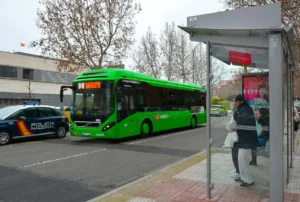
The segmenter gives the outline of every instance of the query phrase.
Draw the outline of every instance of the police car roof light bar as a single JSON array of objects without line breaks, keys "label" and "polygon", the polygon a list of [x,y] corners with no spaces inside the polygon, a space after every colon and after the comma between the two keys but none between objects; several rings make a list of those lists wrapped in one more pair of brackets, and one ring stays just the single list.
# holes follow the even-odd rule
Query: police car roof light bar
[{"label": "police car roof light bar", "polygon": [[21,104],[25,105],[23,106],[30,105],[34,105],[32,106],[39,105],[40,105],[40,102],[36,101],[21,101]]}]

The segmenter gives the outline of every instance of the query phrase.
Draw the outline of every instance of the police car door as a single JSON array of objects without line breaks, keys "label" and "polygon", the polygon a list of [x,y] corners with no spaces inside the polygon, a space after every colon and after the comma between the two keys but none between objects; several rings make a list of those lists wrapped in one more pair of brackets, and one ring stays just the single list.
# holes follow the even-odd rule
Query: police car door
[{"label": "police car door", "polygon": [[55,128],[56,130],[55,123],[57,118],[58,117],[54,115],[52,109],[48,107],[39,107],[39,117],[36,121],[35,126],[36,130],[39,131],[40,134],[46,135],[50,135],[55,133]]},{"label": "police car door", "polygon": [[36,120],[38,119],[39,115],[39,113],[37,107],[32,107],[24,109],[24,112],[23,121],[25,125],[24,127],[25,127],[27,132],[31,133],[31,135],[36,135],[40,134],[41,131],[37,130],[35,126],[36,124]]}]

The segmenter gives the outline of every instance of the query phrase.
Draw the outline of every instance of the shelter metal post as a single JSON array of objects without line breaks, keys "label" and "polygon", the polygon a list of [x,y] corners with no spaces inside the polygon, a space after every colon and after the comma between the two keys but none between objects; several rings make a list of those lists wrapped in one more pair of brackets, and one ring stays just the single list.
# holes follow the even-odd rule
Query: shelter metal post
[{"label": "shelter metal post", "polygon": [[282,48],[281,33],[273,33],[269,35],[269,72],[270,94],[270,135],[270,155],[270,201],[274,202],[278,201],[284,201],[284,144],[284,127],[283,94],[283,83],[282,56],[283,58]]},{"label": "shelter metal post", "polygon": [[[289,164],[290,148],[289,144],[290,132],[290,117],[291,113],[290,108],[290,84],[289,80],[290,74],[290,70],[288,66],[288,64],[286,61],[286,65],[284,65],[286,72],[286,106],[287,118],[286,122],[287,134],[287,143],[286,148],[287,152],[286,173],[287,175],[286,179],[286,183],[289,183],[289,177],[290,173]],[[285,59],[288,61],[288,57],[286,53]]]},{"label": "shelter metal post", "polygon": [[[294,101],[293,90],[294,92],[293,83],[293,73],[292,66],[289,62],[288,66],[290,74],[289,75],[289,79],[290,89],[289,87],[290,93],[290,126],[291,130],[290,135],[290,162],[290,168],[293,168],[293,142],[294,132],[293,119],[294,105]],[[294,113],[299,113],[297,112],[296,112]]]},{"label": "shelter metal post", "polygon": [[[292,151],[295,152],[295,141],[294,143],[295,138],[295,134],[294,127],[295,129],[294,122],[293,120],[292,122],[292,130],[293,128],[292,133]],[[292,82],[292,88],[291,86],[292,90],[292,96],[293,100],[292,102],[292,106],[294,106],[294,87],[295,89],[294,82],[294,70],[292,70],[292,74],[291,78]],[[293,167],[292,165],[291,163],[291,167]]]},{"label": "shelter metal post", "polygon": [[207,83],[207,92],[206,96],[207,100],[206,102],[207,110],[207,186],[207,198],[210,199],[211,197],[211,191],[212,187],[211,180],[211,146],[212,142],[211,137],[211,117],[210,113],[211,109],[211,90],[210,86],[211,80],[211,54],[210,43],[208,40],[206,44],[207,58],[207,79],[206,77]]}]

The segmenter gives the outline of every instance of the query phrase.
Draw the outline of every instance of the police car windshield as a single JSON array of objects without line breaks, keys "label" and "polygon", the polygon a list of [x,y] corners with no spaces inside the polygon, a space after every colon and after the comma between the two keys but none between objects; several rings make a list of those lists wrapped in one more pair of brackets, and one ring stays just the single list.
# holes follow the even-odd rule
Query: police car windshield
[{"label": "police car windshield", "polygon": [[9,115],[13,113],[22,108],[24,107],[22,106],[10,106],[2,108],[0,110],[0,120],[2,120]]}]

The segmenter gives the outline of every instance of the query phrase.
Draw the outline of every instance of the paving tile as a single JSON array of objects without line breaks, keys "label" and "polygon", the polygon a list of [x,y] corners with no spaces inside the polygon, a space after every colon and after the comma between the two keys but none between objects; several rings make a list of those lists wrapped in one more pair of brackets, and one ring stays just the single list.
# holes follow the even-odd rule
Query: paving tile
[{"label": "paving tile", "polygon": [[[206,159],[194,165],[179,173],[172,178],[153,187],[149,190],[132,199],[127,202],[205,202],[203,201],[212,202],[227,202],[231,201],[242,202],[269,202],[269,158],[258,156],[258,166],[250,166],[250,170],[252,174],[255,184],[253,187],[245,189],[238,187],[239,183],[235,182],[230,176],[230,173],[233,168],[231,156],[228,152],[217,152],[217,153],[212,156],[212,181],[214,184],[214,188],[211,192],[212,198],[208,200],[206,197]],[[285,186],[285,202],[300,202],[300,148],[297,144],[293,158],[293,163],[294,167],[291,171],[290,176],[290,183]],[[285,160],[287,157],[285,154]]]},{"label": "paving tile", "polygon": [[174,200],[187,190],[193,186],[197,182],[188,180],[180,179],[170,179],[170,180],[159,185],[145,192],[140,195],[141,197],[152,198],[157,200],[170,201]]},{"label": "paving tile", "polygon": [[131,199],[125,202],[158,202],[156,200],[142,197],[135,197]]},{"label": "paving tile", "polygon": [[[232,159],[230,154],[222,154],[218,153],[212,156],[212,169],[211,173],[212,177],[212,182],[215,184],[222,184],[233,185],[238,186],[239,184],[230,177],[230,173],[233,169]],[[268,190],[269,188],[269,158],[258,156],[258,166],[251,166],[250,171],[254,180],[256,188]],[[198,163],[173,177],[179,179],[184,179],[196,181],[206,182],[207,175],[206,174],[206,160],[205,160],[200,163]]]}]

